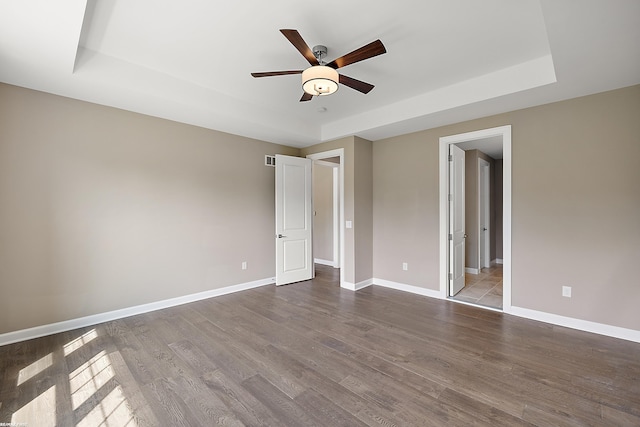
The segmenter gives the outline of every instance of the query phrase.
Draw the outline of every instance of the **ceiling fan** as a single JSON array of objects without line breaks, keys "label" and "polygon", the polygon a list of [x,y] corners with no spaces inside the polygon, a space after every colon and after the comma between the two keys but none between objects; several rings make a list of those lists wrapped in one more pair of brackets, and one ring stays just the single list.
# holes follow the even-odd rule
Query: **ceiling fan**
[{"label": "ceiling fan", "polygon": [[281,29],[280,32],[289,40],[312,66],[304,70],[298,70],[250,73],[254,78],[285,75],[302,74],[303,92],[300,102],[311,100],[313,96],[322,96],[331,94],[338,89],[338,82],[362,93],[366,94],[373,89],[374,85],[340,74],[336,70],[342,67],[386,53],[386,49],[381,41],[377,40],[366,45],[328,63],[322,61],[327,53],[327,48],[321,45],[315,46],[311,50],[296,29]]}]

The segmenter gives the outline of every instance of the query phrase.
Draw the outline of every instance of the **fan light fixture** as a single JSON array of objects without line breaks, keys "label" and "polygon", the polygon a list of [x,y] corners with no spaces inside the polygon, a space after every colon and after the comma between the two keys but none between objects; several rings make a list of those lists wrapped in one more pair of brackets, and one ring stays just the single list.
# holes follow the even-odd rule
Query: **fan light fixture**
[{"label": "fan light fixture", "polygon": [[299,102],[304,102],[312,100],[314,96],[322,96],[331,94],[337,91],[340,83],[364,94],[368,93],[375,87],[371,84],[340,74],[336,70],[349,65],[386,53],[386,49],[380,40],[376,40],[328,63],[323,60],[327,54],[327,47],[322,45],[315,46],[311,49],[295,29],[281,29],[280,31],[306,59],[312,67],[302,70],[295,70],[260,72],[250,73],[255,78],[300,74],[302,75],[302,85],[304,92]]},{"label": "fan light fixture", "polygon": [[302,89],[308,94],[314,96],[320,96],[329,95],[337,91],[339,78],[338,72],[333,68],[323,65],[318,65],[307,68],[302,74]]}]

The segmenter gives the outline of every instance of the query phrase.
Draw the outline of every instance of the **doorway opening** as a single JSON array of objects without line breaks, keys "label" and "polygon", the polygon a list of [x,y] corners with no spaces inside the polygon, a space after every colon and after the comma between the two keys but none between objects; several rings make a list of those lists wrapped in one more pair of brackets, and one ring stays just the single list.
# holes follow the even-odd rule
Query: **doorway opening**
[{"label": "doorway opening", "polygon": [[344,282],[344,158],[344,149],[337,149],[324,152],[307,155],[313,162],[314,209],[313,224],[314,268],[318,276],[331,277],[338,273],[341,288]]},{"label": "doorway opening", "polygon": [[[511,307],[511,125],[488,129],[440,138],[440,296],[454,301],[509,312]],[[491,176],[502,184],[492,186]],[[501,216],[502,223],[495,220]],[[499,210],[500,215],[494,215]]]}]

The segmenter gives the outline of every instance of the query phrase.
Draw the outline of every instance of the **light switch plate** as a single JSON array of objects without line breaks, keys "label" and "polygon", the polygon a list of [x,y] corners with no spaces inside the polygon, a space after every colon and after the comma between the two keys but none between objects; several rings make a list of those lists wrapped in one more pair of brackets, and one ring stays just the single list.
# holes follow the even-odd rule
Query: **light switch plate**
[{"label": "light switch plate", "polygon": [[346,227],[347,229],[351,229],[352,227],[352,221],[346,221]]}]

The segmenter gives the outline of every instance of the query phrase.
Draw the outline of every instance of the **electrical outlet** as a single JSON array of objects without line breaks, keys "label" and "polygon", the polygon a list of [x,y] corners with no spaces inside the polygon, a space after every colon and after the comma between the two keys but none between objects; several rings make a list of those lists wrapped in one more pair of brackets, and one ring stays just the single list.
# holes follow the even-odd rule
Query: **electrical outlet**
[{"label": "electrical outlet", "polygon": [[402,268],[404,271],[408,271],[408,263],[404,262],[402,264]]},{"label": "electrical outlet", "polygon": [[569,286],[562,286],[562,296],[570,298],[572,293],[572,288]]},{"label": "electrical outlet", "polygon": [[245,261],[243,261],[241,266],[242,270],[247,270],[247,262]]}]

